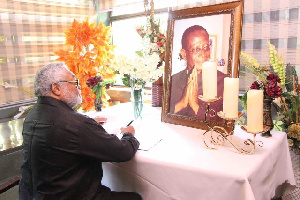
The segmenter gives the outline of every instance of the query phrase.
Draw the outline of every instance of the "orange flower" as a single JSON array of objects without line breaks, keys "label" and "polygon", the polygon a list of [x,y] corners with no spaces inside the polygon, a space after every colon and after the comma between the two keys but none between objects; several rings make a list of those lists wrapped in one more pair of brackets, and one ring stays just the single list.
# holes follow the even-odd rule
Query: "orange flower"
[{"label": "orange flower", "polygon": [[[113,79],[115,76],[115,64],[113,51],[115,47],[111,43],[111,27],[105,25],[101,22],[98,26],[94,23],[90,24],[88,18],[81,23],[80,23],[74,19],[69,29],[65,31],[66,41],[66,45],[72,46],[72,51],[60,50],[54,53],[59,56],[58,61],[63,61],[76,76],[80,81],[81,88],[82,92],[83,101],[81,105],[81,109],[88,111],[94,109],[94,105],[95,95],[91,93],[91,89],[87,87],[86,82],[89,77],[94,76],[99,72],[104,79]],[[106,94],[103,97],[104,106],[108,105]]]}]

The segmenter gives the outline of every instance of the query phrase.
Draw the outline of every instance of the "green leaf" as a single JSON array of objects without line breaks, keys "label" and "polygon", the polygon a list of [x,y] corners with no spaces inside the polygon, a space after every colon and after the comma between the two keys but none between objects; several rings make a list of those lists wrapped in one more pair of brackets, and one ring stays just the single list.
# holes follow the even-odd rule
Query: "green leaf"
[{"label": "green leaf", "polygon": [[125,86],[130,87],[130,76],[127,74],[126,74],[122,77],[122,81]]},{"label": "green leaf", "polygon": [[96,92],[98,87],[97,86],[97,85],[92,88],[92,93],[95,93]]},{"label": "green leaf", "polygon": [[141,50],[135,52],[138,56],[143,57],[144,57],[144,56]]},{"label": "green leaf", "polygon": [[112,83],[113,82],[115,81],[112,79],[110,80],[108,80],[101,82],[101,85],[102,87],[107,85],[108,84]]},{"label": "green leaf", "polygon": [[96,101],[98,102],[100,98],[100,92],[97,92],[96,95]]},{"label": "green leaf", "polygon": [[242,98],[241,96],[239,100],[243,108],[243,110],[247,110],[247,92],[249,91],[247,91],[243,94]]}]

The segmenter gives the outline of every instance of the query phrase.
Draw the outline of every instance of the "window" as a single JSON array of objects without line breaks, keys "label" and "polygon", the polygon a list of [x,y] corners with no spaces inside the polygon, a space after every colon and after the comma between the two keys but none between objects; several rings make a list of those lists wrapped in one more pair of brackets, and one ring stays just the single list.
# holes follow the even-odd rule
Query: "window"
[{"label": "window", "polygon": [[[115,51],[116,55],[121,55],[130,56],[134,55],[136,51],[143,49],[143,39],[137,32],[136,27],[140,25],[143,25],[147,23],[147,19],[146,14],[142,16],[125,19],[123,19],[112,21],[111,27],[112,25],[112,29],[113,43],[116,47]],[[155,15],[155,19],[159,20],[161,29],[162,32],[165,33],[167,28],[167,22],[168,16],[167,12],[162,14],[157,14]],[[122,85],[122,82],[120,78],[117,78],[116,84],[118,85]]]},{"label": "window", "polygon": [[112,25],[113,44],[117,46],[115,50],[116,54],[130,55],[134,54],[134,52],[139,50],[143,48],[142,45],[142,37],[139,36],[136,30],[136,26],[138,25],[146,22],[146,17],[145,16],[141,17],[138,17],[127,19],[117,21],[113,21],[111,27]]},{"label": "window", "polygon": [[[33,94],[33,81],[35,73],[39,68],[47,63],[52,62],[57,58],[53,52],[63,48],[65,39],[64,32],[75,18],[80,21],[88,17],[92,18],[95,14],[92,0],[88,1],[66,0],[48,0],[44,1],[34,0],[29,1],[21,0],[11,1],[7,0],[1,2],[0,21],[0,85],[0,109],[4,107],[10,106],[24,102],[28,102],[36,100]],[[6,83],[18,87],[3,87]]]},{"label": "window", "polygon": [[92,21],[95,15],[93,0],[86,1],[72,0],[46,0],[42,1],[38,0],[3,0],[0,5],[0,100],[0,151],[5,151],[20,146],[22,142],[21,133],[24,119],[12,120],[12,116],[16,115],[20,106],[29,104],[35,102],[36,98],[33,94],[33,80],[36,72],[41,66],[54,61],[57,57],[54,52],[64,48],[65,39],[64,35],[64,31],[69,27],[71,22],[75,19],[79,21],[85,20],[88,16]]}]

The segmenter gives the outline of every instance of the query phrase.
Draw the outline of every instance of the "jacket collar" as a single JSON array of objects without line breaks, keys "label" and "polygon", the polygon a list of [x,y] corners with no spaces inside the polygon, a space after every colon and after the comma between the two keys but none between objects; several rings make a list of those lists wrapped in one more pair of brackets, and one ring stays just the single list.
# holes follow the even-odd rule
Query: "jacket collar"
[{"label": "jacket collar", "polygon": [[38,98],[37,103],[40,104],[46,104],[51,105],[57,107],[59,107],[67,109],[73,110],[72,108],[67,105],[67,104],[62,101],[49,96],[41,96],[39,97]]}]

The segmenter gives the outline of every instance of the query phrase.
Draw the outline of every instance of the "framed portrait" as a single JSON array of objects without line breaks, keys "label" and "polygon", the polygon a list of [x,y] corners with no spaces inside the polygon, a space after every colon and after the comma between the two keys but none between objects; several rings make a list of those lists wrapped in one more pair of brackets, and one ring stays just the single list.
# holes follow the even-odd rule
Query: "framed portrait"
[{"label": "framed portrait", "polygon": [[[218,126],[223,127],[227,130],[233,129],[233,125],[220,118],[217,113],[223,110],[223,90],[225,77],[238,77],[239,71],[239,59],[242,24],[243,0],[233,2],[202,7],[191,8],[182,10],[170,11],[168,23],[167,38],[166,56],[164,80],[164,90],[162,112],[162,121],[165,122],[208,130],[210,126]],[[209,101],[199,98],[203,93],[202,84],[202,64],[206,62],[210,64],[216,65],[217,71],[217,97],[214,101]],[[210,84],[210,76],[205,84]]]}]

